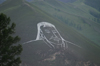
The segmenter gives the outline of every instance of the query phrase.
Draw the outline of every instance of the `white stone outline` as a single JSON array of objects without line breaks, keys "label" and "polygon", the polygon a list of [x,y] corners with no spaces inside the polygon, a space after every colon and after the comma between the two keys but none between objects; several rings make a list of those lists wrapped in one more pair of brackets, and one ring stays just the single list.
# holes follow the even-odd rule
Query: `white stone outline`
[{"label": "white stone outline", "polygon": [[37,24],[37,28],[38,32],[37,30],[37,36],[35,40],[31,40],[27,42],[23,43],[24,44],[25,44],[36,41],[41,40],[43,40],[51,49],[52,47],[55,48],[55,47],[45,36],[40,28],[41,26],[46,27],[46,26],[53,27],[54,27],[57,32],[59,35],[62,41],[61,47],[66,48],[68,48],[68,44],[66,43],[69,43],[78,47],[81,48],[81,47],[71,42],[67,41],[63,38],[62,37],[54,25],[48,22],[40,22]]}]

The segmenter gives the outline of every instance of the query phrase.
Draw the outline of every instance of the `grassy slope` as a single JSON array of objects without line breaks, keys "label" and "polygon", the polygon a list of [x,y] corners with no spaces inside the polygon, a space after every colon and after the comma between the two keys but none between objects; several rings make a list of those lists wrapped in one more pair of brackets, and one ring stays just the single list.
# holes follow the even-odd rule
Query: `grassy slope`
[{"label": "grassy slope", "polygon": [[[79,48],[72,45],[68,44],[69,45],[69,49],[70,49],[76,54],[80,56],[82,56],[86,59],[88,59],[95,62],[99,63],[100,59],[100,55],[99,50],[100,52],[100,47],[83,36],[76,31],[70,28],[65,24],[64,25],[61,21],[60,23],[59,20],[55,20],[55,18],[53,18],[49,15],[41,10],[35,6],[26,2],[25,4],[22,0],[9,0],[4,3],[5,4],[0,5],[0,13],[2,12],[6,14],[11,17],[12,21],[14,21],[15,22],[17,26],[16,27],[16,34],[20,36],[22,40],[21,39],[21,43],[24,42],[28,41],[29,40],[35,39],[37,31],[36,25],[37,23],[42,21],[46,21],[50,22],[55,25],[58,30],[64,38],[65,39],[74,43],[82,47],[83,48]],[[32,43],[28,45],[28,44],[24,46],[23,47],[24,51],[23,49],[22,57],[23,61],[30,61],[30,59],[32,63],[34,60],[35,57],[35,61],[37,59],[38,55],[37,57],[35,56],[34,55],[34,51],[36,51],[36,49],[44,50],[48,50],[47,44],[46,46],[43,42],[39,41],[41,42],[38,42]],[[25,49],[30,49],[33,53],[29,54],[30,52]],[[41,48],[42,47],[44,48]],[[28,52],[25,52],[26,51]]]},{"label": "grassy slope", "polygon": [[[92,25],[91,26],[87,26],[86,28],[86,26],[83,28],[87,30],[81,31],[82,34],[88,37],[90,37],[88,38],[100,45],[100,39],[99,41],[100,37],[99,39],[100,35],[100,29],[99,31],[100,27],[100,23],[98,23],[92,20],[95,18],[92,17],[88,18],[87,18],[86,22],[88,22]],[[84,0],[80,1],[82,0],[78,0],[72,4],[75,6],[78,6],[78,8],[84,11],[87,11],[88,14],[90,10],[92,10],[96,12],[96,13],[100,13],[99,11],[83,3],[84,2],[86,1]],[[79,4],[78,5],[78,3],[79,3]]]},{"label": "grassy slope", "polygon": [[83,1],[77,0],[76,2],[72,3],[63,3],[56,0],[47,0],[43,1],[37,1],[31,2],[34,4],[39,7],[46,12],[47,12],[52,15],[58,18],[70,26],[76,29],[77,29],[78,26],[81,27],[82,30],[80,32],[80,30],[78,31],[86,37],[95,42],[95,43],[100,45],[100,32],[99,27],[100,29],[100,24],[96,22],[93,21],[94,17],[89,13],[89,10],[92,10],[98,13],[99,13],[97,10],[91,7],[86,5],[82,2],[84,2],[84,0]]},{"label": "grassy slope", "polygon": [[85,0],[85,4],[86,4],[95,8],[100,11],[100,3],[99,5],[100,1],[100,0],[94,0],[96,1],[92,0]]}]

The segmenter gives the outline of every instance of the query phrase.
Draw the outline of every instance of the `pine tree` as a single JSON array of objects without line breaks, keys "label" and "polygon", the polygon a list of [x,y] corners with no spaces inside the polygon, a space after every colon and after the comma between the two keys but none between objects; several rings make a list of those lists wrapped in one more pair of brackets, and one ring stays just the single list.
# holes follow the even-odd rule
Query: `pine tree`
[{"label": "pine tree", "polygon": [[0,16],[0,66],[20,66],[18,65],[22,62],[21,61],[19,56],[22,50],[22,46],[16,42],[20,41],[20,38],[17,36],[14,37],[11,35],[15,33],[15,29],[14,29],[16,25],[15,23],[10,24],[10,20],[11,21],[9,16],[8,18],[5,14],[1,13]]}]

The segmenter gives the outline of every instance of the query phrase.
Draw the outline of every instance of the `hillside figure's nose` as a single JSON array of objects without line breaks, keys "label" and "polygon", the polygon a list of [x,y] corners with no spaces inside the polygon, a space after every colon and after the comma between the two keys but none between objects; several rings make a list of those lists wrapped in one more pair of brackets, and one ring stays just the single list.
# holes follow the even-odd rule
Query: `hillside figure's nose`
[{"label": "hillside figure's nose", "polygon": [[51,34],[52,34],[50,38],[50,39],[54,39],[58,38],[56,34],[52,31],[51,30]]},{"label": "hillside figure's nose", "polygon": [[49,40],[55,41],[55,42],[59,43],[59,42],[61,39],[53,32],[52,31],[52,35]]}]

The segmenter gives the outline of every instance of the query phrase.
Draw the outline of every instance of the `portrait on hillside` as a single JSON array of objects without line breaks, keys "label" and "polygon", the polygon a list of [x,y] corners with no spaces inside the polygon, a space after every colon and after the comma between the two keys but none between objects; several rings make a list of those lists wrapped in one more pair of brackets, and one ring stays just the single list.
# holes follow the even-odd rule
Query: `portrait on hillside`
[{"label": "portrait on hillside", "polygon": [[[75,44],[64,39],[60,34],[54,25],[50,23],[46,22],[41,22],[37,24],[37,35],[35,40],[31,40],[24,43],[22,44],[25,44],[36,41],[41,40],[42,40],[51,48],[68,48],[68,44],[66,43],[69,43],[75,45]],[[77,45],[76,44],[76,46],[77,46]]]}]

